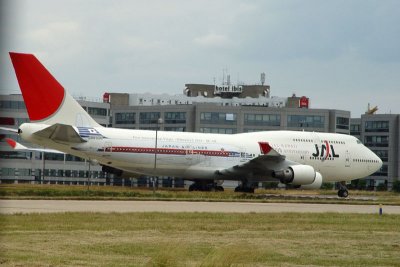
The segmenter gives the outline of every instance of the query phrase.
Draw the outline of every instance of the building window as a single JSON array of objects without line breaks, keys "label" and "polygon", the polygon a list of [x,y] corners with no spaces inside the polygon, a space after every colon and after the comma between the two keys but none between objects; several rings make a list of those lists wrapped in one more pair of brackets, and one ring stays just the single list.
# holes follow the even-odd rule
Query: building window
[{"label": "building window", "polygon": [[164,122],[167,124],[185,124],[186,122],[186,112],[166,112],[164,115]]},{"label": "building window", "polygon": [[365,140],[364,144],[368,147],[388,147],[389,141],[389,140],[388,136],[365,136]]},{"label": "building window", "polygon": [[309,128],[324,128],[325,117],[323,116],[309,115],[288,115],[288,127]]},{"label": "building window", "polygon": [[135,124],[136,122],[135,120],[136,114],[132,112],[127,112],[129,113],[116,113],[115,116],[115,123],[118,124]]},{"label": "building window", "polygon": [[103,108],[100,108],[88,107],[88,113],[92,116],[107,116],[107,109]]},{"label": "building window", "polygon": [[360,135],[361,133],[361,128],[360,130],[361,126],[360,128],[361,125],[357,124],[351,124],[350,127],[350,134],[353,135]]},{"label": "building window", "polygon": [[4,176],[15,176],[15,168],[1,168],[1,175]]},{"label": "building window", "polygon": [[386,165],[382,165],[382,166],[378,171],[371,175],[372,176],[388,176],[388,166]]},{"label": "building window", "polygon": [[26,109],[25,104],[23,101],[11,101],[3,100],[1,101],[0,102],[0,109],[9,109],[22,110]]},{"label": "building window", "polygon": [[235,113],[228,113],[208,112],[202,112],[200,115],[200,123],[205,124],[221,124],[232,125],[236,125],[237,121],[237,114]]},{"label": "building window", "polygon": [[64,154],[54,153],[46,153],[44,154],[45,156],[45,160],[63,161],[64,159]]},{"label": "building window", "polygon": [[25,152],[7,151],[0,151],[0,158],[7,159],[30,159],[31,157],[31,152]]},{"label": "building window", "polygon": [[50,171],[49,176],[54,177],[58,176],[57,175],[57,170],[55,169],[50,169]]},{"label": "building window", "polygon": [[389,132],[389,121],[366,121],[365,124],[365,132]]},{"label": "building window", "polygon": [[160,112],[141,112],[140,115],[140,124],[157,124],[160,117]]},{"label": "building window", "polygon": [[167,131],[183,132],[187,131],[186,130],[186,127],[164,127],[164,130]]},{"label": "building window", "polygon": [[66,154],[65,157],[66,157],[66,161],[72,161],[81,162],[85,160],[79,157],[74,156],[69,154]]},{"label": "building window", "polygon": [[154,131],[156,130],[160,130],[160,127],[154,126],[140,126],[139,129],[142,130],[150,130]]},{"label": "building window", "polygon": [[268,131],[269,130],[262,129],[258,129],[247,128],[243,129],[244,134],[245,133],[256,132]]},{"label": "building window", "polygon": [[348,130],[349,128],[349,124],[350,120],[349,118],[341,117],[337,117],[336,120],[336,128],[339,129],[344,129]]},{"label": "building window", "polygon": [[236,133],[236,129],[232,128],[223,128],[207,127],[203,127],[198,130],[203,133],[209,133],[226,134],[234,134]]},{"label": "building window", "polygon": [[18,176],[31,176],[31,169],[18,169]]},{"label": "building window", "polygon": [[280,122],[281,120],[280,115],[272,114],[244,114],[244,123],[245,125],[258,126],[280,126]]},{"label": "building window", "polygon": [[388,160],[388,150],[372,150],[383,162],[387,162]]}]

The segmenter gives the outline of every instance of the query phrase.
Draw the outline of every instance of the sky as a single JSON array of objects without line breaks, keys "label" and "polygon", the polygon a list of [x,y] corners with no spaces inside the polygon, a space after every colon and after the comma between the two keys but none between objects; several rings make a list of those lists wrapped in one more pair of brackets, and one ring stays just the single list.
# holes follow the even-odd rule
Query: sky
[{"label": "sky", "polygon": [[379,108],[378,113],[400,113],[400,1],[378,0],[374,1],[364,0],[278,0],[274,1],[256,0],[167,0],[128,1],[84,0],[1,0],[0,5],[1,14],[0,77],[2,94],[21,93],[8,55],[8,51],[34,53],[71,95],[101,98],[104,92],[181,94],[186,83],[201,83],[210,84],[222,82],[223,72],[230,74],[232,83],[241,82],[248,84],[260,83],[260,73],[266,72],[266,83],[271,85],[271,95],[285,97],[293,94],[310,97],[311,108],[324,108],[350,110],[353,117],[359,117],[366,110],[368,103]]}]

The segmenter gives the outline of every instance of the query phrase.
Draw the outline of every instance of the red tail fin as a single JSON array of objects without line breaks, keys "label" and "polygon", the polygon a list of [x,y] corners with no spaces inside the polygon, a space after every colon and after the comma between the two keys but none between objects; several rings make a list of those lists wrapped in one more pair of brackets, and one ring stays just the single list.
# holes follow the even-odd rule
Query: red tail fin
[{"label": "red tail fin", "polygon": [[27,109],[29,117],[32,122],[39,122],[45,124],[52,125],[58,123],[76,126],[100,127],[100,125],[95,121],[90,116],[68,93],[36,58],[33,54],[10,53],[11,58]]},{"label": "red tail fin", "polygon": [[10,52],[10,56],[13,64],[18,81],[27,109],[30,120],[33,121],[43,120],[49,117],[56,112],[62,103],[65,95],[64,89],[42,64],[38,61],[34,55]]}]

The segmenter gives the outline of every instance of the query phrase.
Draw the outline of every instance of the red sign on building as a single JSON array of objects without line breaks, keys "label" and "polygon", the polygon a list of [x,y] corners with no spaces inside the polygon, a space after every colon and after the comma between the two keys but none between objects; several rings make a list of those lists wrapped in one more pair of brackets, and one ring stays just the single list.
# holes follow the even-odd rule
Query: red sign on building
[{"label": "red sign on building", "polygon": [[108,93],[104,93],[103,96],[103,103],[109,103],[110,101],[110,94]]},{"label": "red sign on building", "polygon": [[308,98],[304,96],[303,95],[300,99],[299,106],[301,108],[309,108],[309,98]]}]

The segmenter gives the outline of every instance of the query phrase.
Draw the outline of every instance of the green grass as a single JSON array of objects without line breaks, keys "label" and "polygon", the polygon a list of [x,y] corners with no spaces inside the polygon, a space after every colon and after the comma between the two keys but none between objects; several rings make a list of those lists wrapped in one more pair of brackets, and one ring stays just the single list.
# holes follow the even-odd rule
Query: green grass
[{"label": "green grass", "polygon": [[[153,194],[151,188],[137,188],[109,186],[91,186],[89,190],[84,186],[48,185],[38,185],[22,184],[12,185],[2,184],[0,187],[0,198],[7,199],[67,199],[108,200],[168,200],[205,201],[241,201],[264,202],[295,202],[316,203],[371,204],[400,205],[400,194],[391,192],[378,192],[350,190],[350,199],[329,198],[331,199],[313,199],[312,196],[336,196],[337,192],[333,190],[269,190],[257,189],[255,194],[240,193],[236,193],[228,189],[223,192],[189,192],[185,189],[159,189]],[[356,196],[364,196],[373,197],[375,200],[361,200],[353,197]],[[306,199],[304,195],[311,197]]]},{"label": "green grass", "polygon": [[109,214],[91,213],[60,213],[56,214],[34,214],[0,215],[0,265],[5,266],[312,266],[400,266],[400,215],[366,215],[328,213],[318,214],[284,213],[278,214],[254,214],[176,213],[113,213]]}]

